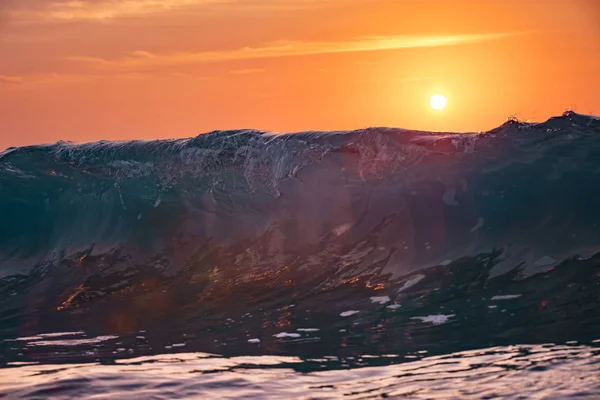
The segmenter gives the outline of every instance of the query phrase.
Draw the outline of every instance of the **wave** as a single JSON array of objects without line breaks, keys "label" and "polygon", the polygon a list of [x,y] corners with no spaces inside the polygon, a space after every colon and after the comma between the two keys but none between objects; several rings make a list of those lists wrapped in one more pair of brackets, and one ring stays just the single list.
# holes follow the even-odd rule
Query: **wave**
[{"label": "wave", "polygon": [[[252,130],[214,131],[190,139],[56,144],[10,148],[0,154],[0,337],[9,338],[61,331],[128,333],[155,329],[166,342],[190,334],[201,351],[249,352],[248,343],[260,343],[264,352],[294,353],[294,341],[306,344],[305,351],[319,355],[327,349],[367,349],[381,354],[401,347],[411,351],[437,340],[457,346],[466,332],[475,335],[469,345],[511,342],[516,334],[530,342],[545,340],[594,340],[600,331],[595,293],[600,282],[598,255],[600,248],[600,119],[569,112],[540,124],[511,120],[492,131],[466,134],[422,132],[388,128],[373,128],[351,131],[280,134]],[[2,345],[7,354],[23,353],[23,348]],[[389,339],[392,331],[404,338],[410,331],[411,339]],[[353,342],[346,333],[358,332]],[[541,333],[539,326],[554,327]],[[454,334],[442,327],[452,325]]]}]

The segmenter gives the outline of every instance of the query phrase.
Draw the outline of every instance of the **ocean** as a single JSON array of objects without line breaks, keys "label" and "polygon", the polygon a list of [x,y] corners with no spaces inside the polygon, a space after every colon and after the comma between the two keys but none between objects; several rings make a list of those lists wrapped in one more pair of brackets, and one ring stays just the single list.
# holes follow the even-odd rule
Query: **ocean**
[{"label": "ocean", "polygon": [[256,398],[260,399],[401,398],[537,399],[600,398],[600,118],[568,112],[538,124],[513,120],[485,133],[424,132],[390,128],[371,128],[353,131],[276,133],[251,130],[215,131],[187,139],[52,144],[10,148],[0,154],[0,398]]}]

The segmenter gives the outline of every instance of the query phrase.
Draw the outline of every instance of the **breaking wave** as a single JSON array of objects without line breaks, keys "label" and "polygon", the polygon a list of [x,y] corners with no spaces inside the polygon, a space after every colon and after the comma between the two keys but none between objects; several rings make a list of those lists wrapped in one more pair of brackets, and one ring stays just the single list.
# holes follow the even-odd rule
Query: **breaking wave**
[{"label": "breaking wave", "polygon": [[512,120],[489,132],[466,134],[418,132],[385,127],[343,132],[310,132],[279,134],[249,130],[208,132],[191,139],[74,144],[65,142],[8,149],[0,154],[0,334],[1,362],[104,360],[190,350],[227,355],[346,356],[341,365],[362,365],[356,354],[395,354],[403,360],[493,346],[575,341],[590,344],[600,336],[600,119],[568,112],[543,123],[524,123]]}]

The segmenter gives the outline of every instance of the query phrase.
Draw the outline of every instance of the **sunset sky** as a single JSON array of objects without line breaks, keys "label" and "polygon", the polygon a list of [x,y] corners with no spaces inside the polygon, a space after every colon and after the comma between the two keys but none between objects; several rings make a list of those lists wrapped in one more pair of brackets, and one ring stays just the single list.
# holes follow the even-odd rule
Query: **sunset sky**
[{"label": "sunset sky", "polygon": [[[0,0],[0,147],[69,140],[77,141],[187,137],[215,129],[252,128],[276,131],[351,129],[373,126],[390,126],[425,130],[482,131],[499,125],[512,115],[538,122],[569,108],[584,114],[600,114],[600,0],[100,0]],[[436,92],[445,95],[449,103],[443,111],[432,110],[428,100]]]}]

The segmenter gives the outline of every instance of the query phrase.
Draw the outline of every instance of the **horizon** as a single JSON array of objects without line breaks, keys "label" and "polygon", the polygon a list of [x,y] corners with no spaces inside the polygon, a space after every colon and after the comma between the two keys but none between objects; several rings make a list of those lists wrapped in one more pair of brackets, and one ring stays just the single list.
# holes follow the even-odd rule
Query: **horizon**
[{"label": "horizon", "polygon": [[[600,4],[592,0],[527,1],[357,0],[289,0],[284,3],[274,0],[49,0],[6,1],[0,8],[0,129],[0,149],[55,141],[144,140],[191,137],[215,130],[255,129],[272,132],[343,131],[382,126],[413,130],[439,132],[486,132],[514,116],[522,120],[544,121],[569,109],[585,115],[600,115],[600,23]],[[442,96],[443,104],[439,110],[428,104],[434,96]]]}]

